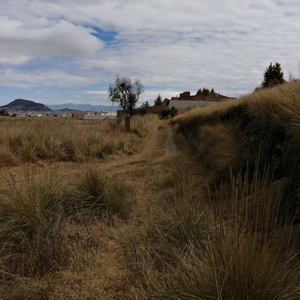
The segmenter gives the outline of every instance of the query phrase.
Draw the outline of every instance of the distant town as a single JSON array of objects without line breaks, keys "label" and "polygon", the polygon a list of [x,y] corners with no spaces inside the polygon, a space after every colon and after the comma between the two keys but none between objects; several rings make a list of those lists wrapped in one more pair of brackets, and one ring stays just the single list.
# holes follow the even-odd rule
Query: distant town
[{"label": "distant town", "polygon": [[[106,106],[79,105],[79,107],[88,107],[94,109],[85,111],[76,109],[65,108],[53,110],[42,103],[37,103],[31,100],[17,99],[4,106],[0,106],[0,115],[8,115],[14,117],[71,117],[84,120],[100,119],[121,117],[125,115],[125,112],[114,107],[114,110]],[[190,92],[182,92],[179,97],[173,97],[170,99],[166,98],[159,104],[152,106],[149,105],[146,109],[153,113],[160,114],[164,111],[168,111],[172,108],[176,109],[177,113],[180,114],[192,108],[210,105],[227,100],[232,98],[216,93],[213,89],[211,91],[207,90],[207,93],[203,92],[200,88],[196,95],[191,95]],[[136,111],[142,113],[142,110],[146,108],[142,106],[141,108],[136,109]],[[94,110],[97,108],[105,108],[98,111]],[[70,105],[75,108],[75,105],[71,104]]]},{"label": "distant town", "polygon": [[[115,111],[110,111],[107,109],[102,109],[99,111],[92,110],[90,111],[84,111],[75,109],[71,109],[67,108],[53,110],[46,106],[46,105],[29,100],[17,99],[4,106],[0,106],[0,115],[3,115],[15,117],[71,117],[81,119],[93,119],[116,118],[118,113]],[[98,106],[97,108],[108,108],[104,106]],[[88,104],[87,107],[92,108],[96,108]]]}]

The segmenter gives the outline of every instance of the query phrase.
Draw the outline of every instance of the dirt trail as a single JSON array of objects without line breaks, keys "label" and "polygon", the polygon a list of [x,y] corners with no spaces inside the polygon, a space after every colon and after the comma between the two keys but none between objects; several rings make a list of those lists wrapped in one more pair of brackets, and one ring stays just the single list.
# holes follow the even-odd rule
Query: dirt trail
[{"label": "dirt trail", "polygon": [[176,143],[175,145],[174,138],[174,129],[169,126],[163,130],[157,129],[153,131],[152,135],[149,139],[148,143],[144,150],[145,153],[145,150],[149,152],[154,151],[169,152],[167,153],[175,154],[177,150]]}]

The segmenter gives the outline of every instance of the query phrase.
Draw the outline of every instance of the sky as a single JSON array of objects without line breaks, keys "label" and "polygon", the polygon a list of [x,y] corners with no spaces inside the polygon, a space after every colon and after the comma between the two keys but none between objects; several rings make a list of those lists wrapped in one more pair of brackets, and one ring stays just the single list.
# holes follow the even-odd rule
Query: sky
[{"label": "sky", "polygon": [[121,0],[0,0],[0,107],[18,98],[30,100],[48,105],[70,103],[78,104],[111,105],[108,99],[108,85],[113,84],[117,74],[130,77],[133,81],[139,78],[147,91],[140,96],[139,105],[148,100],[151,105],[159,93],[164,98],[169,98],[185,91],[189,91],[193,94],[200,88],[206,87],[227,96],[238,97],[250,93],[262,82],[265,69],[272,63],[280,62],[287,81],[292,77],[299,78],[300,49],[300,0]]}]

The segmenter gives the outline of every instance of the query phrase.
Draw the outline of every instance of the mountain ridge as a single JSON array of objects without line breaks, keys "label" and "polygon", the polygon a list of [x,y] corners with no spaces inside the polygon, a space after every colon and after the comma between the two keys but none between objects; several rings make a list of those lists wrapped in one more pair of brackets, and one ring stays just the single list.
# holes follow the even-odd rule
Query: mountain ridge
[{"label": "mountain ridge", "polygon": [[103,110],[110,111],[117,111],[118,107],[116,106],[97,105],[86,104],[82,104],[64,103],[66,104],[52,105],[46,105],[53,110],[61,110],[66,108],[75,110],[88,111],[99,111]]},{"label": "mountain ridge", "polygon": [[21,99],[16,99],[9,103],[3,106],[0,106],[0,109],[6,110],[9,112],[51,112],[64,110],[77,111],[99,111],[103,110],[108,111],[117,111],[118,107],[114,106],[97,105],[83,104],[78,104],[68,103],[56,105],[51,105],[39,103],[29,100],[23,99],[19,98]]}]

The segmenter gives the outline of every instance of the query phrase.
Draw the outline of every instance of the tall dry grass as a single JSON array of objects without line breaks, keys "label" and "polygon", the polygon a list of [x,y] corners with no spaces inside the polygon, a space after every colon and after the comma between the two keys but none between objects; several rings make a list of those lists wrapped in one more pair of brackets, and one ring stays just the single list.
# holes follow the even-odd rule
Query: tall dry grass
[{"label": "tall dry grass", "polygon": [[49,272],[53,272],[65,266],[69,263],[70,256],[68,239],[63,229],[63,204],[66,186],[52,173],[34,175],[33,173],[26,171],[24,176],[24,180],[19,184],[15,182],[11,184],[11,190],[10,192],[0,196],[0,251],[1,275],[10,274],[16,274],[22,276],[43,276]]},{"label": "tall dry grass", "polygon": [[211,175],[213,185],[217,178],[220,182],[229,178],[229,167],[236,175],[240,172],[254,172],[256,161],[260,163],[260,169],[268,168],[276,181],[286,176],[290,183],[283,194],[286,206],[292,211],[297,212],[299,208],[299,189],[300,169],[299,165],[300,159],[299,129],[300,119],[297,113],[300,101],[300,81],[293,81],[276,87],[255,92],[239,99],[231,100],[207,107],[192,110],[181,116],[178,116],[172,121],[187,138],[206,169]]},{"label": "tall dry grass", "polygon": [[[161,286],[154,279],[151,297],[157,299],[299,299],[299,259],[300,249],[296,242],[298,231],[294,232],[293,221],[288,213],[283,215],[281,209],[282,195],[286,182],[277,182],[270,186],[271,179],[267,171],[263,174],[259,174],[259,168],[256,168],[254,179],[248,174],[247,178],[237,177],[232,174],[230,182],[222,184],[218,189],[208,189],[192,201],[187,197],[183,197],[180,202],[180,207],[191,208],[194,214],[201,218],[200,228],[191,214],[186,220],[186,209],[174,214],[169,214],[169,206],[164,207],[161,212],[163,222],[154,225],[160,240],[155,239],[150,247],[156,257],[152,265],[161,278]],[[171,211],[175,212],[177,206],[173,199],[168,198],[170,202]],[[195,190],[189,179],[185,183],[187,191]],[[198,203],[198,211],[195,206],[187,205],[193,203]],[[195,235],[189,230],[195,229]],[[182,247],[177,247],[180,241]],[[284,235],[280,234],[284,229]]]},{"label": "tall dry grass", "polygon": [[86,167],[79,172],[73,172],[72,176],[62,176],[57,170],[41,171],[25,168],[23,179],[16,182],[12,176],[10,187],[10,191],[0,195],[0,276],[4,281],[14,276],[29,277],[42,277],[68,267],[74,263],[72,247],[81,243],[80,240],[75,242],[71,232],[74,230],[74,224],[85,224],[88,216],[90,223],[94,220],[100,223],[108,218],[114,223],[113,216],[120,217],[126,217],[131,208],[132,200],[132,190],[123,183],[111,178],[97,167]]},{"label": "tall dry grass", "polygon": [[156,114],[155,115],[135,116],[132,120],[131,125],[132,129],[130,134],[125,134],[124,129],[124,119],[117,120],[90,121],[67,119],[23,119],[9,118],[1,119],[0,126],[1,130],[0,143],[0,166],[5,166],[14,165],[25,162],[36,162],[40,160],[53,161],[71,161],[75,162],[86,161],[103,158],[107,155],[114,155],[126,151],[137,152],[140,146],[141,140],[154,125],[157,118]]}]

